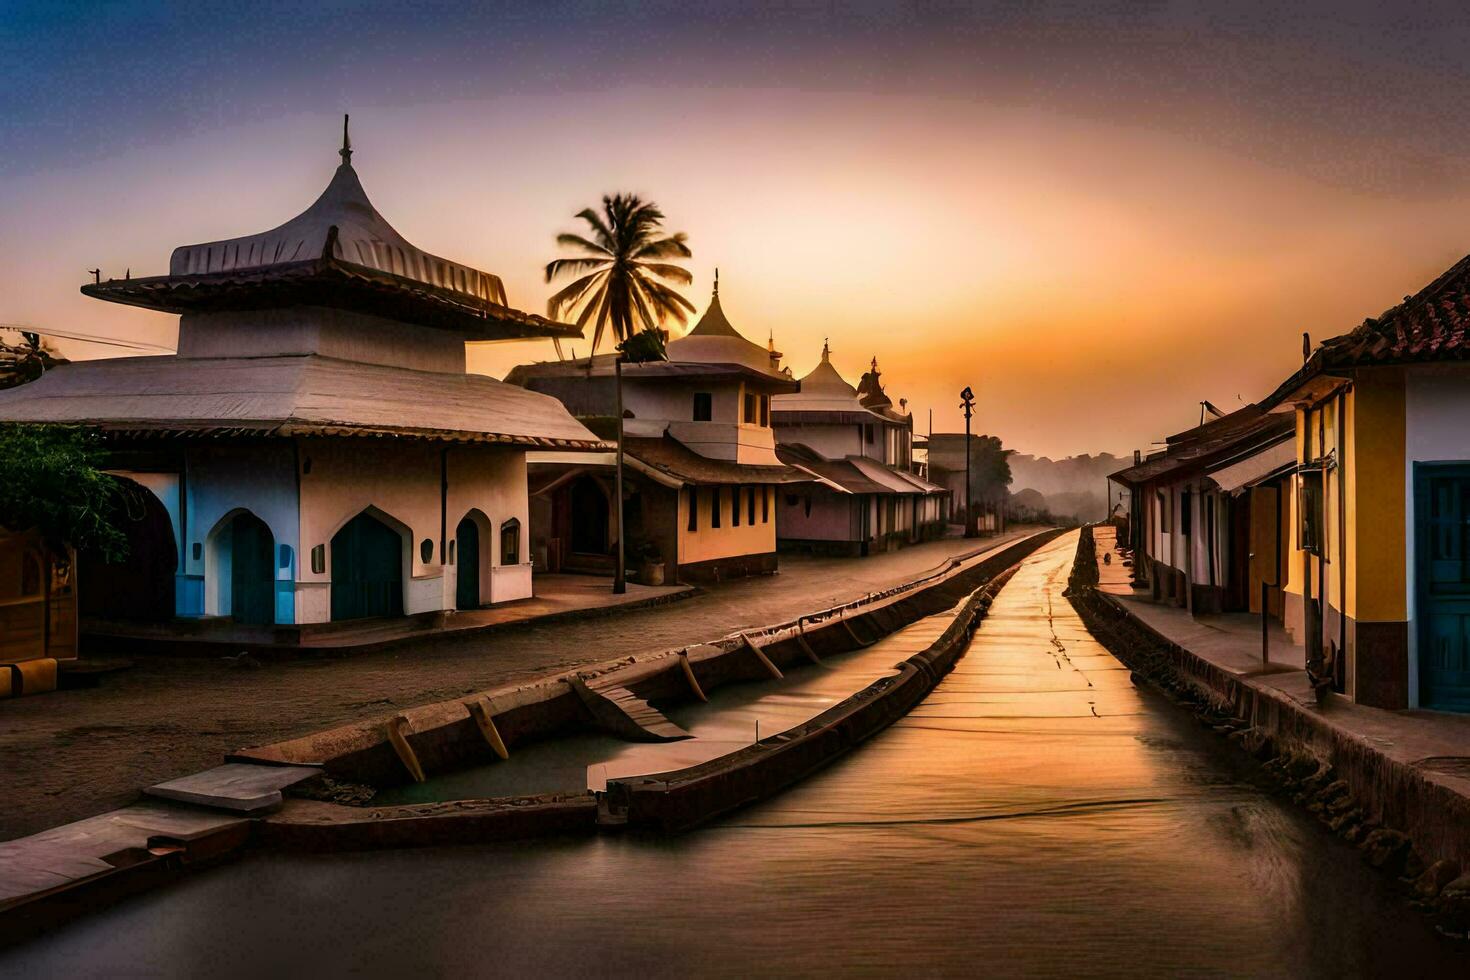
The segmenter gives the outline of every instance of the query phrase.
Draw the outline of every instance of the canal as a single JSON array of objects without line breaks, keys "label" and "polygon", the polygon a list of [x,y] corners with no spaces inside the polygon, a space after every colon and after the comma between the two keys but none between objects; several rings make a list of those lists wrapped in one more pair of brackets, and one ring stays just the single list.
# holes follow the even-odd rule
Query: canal
[{"label": "canal", "polygon": [[1439,937],[1353,850],[1289,805],[1257,789],[1234,751],[1178,708],[1130,682],[1128,671],[1091,639],[1062,594],[1077,538],[1073,533],[1037,552],[1004,588],[964,659],[916,711],[854,753],[780,797],[673,840],[620,836],[345,855],[257,856],[96,915],[0,957],[0,974],[11,976],[154,976],[592,974],[688,976],[884,974],[1023,976],[1152,975],[1247,976],[1465,975],[1470,960]]}]

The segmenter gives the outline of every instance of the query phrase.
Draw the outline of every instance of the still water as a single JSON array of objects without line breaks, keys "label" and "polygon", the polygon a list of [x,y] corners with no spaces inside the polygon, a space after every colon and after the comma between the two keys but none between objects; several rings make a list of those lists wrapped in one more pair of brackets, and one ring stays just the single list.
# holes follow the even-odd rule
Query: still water
[{"label": "still water", "polygon": [[1021,976],[1465,976],[1470,960],[1436,936],[1353,851],[1294,810],[1252,787],[1220,741],[1169,703],[1131,685],[1127,672],[1090,638],[1061,595],[1075,534],[1034,555],[1002,592],[964,660],[915,713],[800,787],[708,828],[671,840],[617,837],[317,857],[271,856],[247,860],[77,923],[0,959],[4,976],[586,975],[691,976],[874,974]]}]

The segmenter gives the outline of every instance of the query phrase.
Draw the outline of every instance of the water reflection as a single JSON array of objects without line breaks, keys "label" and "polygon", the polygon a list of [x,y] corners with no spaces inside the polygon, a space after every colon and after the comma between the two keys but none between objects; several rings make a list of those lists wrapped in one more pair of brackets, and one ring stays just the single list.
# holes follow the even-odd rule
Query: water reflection
[{"label": "water reflection", "polygon": [[1352,850],[1241,780],[1221,744],[1175,708],[1128,683],[1126,673],[1088,638],[1060,594],[1073,536],[1031,559],[1001,595],[967,656],[922,708],[863,748],[790,792],[707,829],[669,840],[614,836],[482,847],[249,860],[78,924],[1,962],[0,971],[16,975],[143,974],[171,976],[370,973],[701,975],[1267,976],[1466,975],[1466,960],[1434,937]]}]

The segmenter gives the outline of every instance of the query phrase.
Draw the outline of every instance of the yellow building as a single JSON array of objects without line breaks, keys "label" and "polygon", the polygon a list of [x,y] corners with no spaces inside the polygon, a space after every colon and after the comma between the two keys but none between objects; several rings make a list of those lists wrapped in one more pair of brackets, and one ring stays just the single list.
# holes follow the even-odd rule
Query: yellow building
[{"label": "yellow building", "polygon": [[1344,335],[1327,340],[1264,404],[1275,412],[1295,412],[1298,471],[1289,503],[1290,536],[1285,589],[1287,625],[1304,643],[1319,680],[1361,703],[1387,708],[1421,707],[1470,712],[1470,369],[1466,319],[1470,304],[1469,256],[1417,294]]}]

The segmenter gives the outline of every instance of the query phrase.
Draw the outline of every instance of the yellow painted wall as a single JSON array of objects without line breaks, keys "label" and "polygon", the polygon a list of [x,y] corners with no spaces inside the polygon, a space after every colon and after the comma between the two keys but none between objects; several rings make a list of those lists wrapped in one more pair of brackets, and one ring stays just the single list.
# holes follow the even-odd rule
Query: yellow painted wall
[{"label": "yellow painted wall", "polygon": [[[1294,479],[1289,485],[1282,532],[1282,547],[1286,554],[1286,576],[1285,591],[1298,596],[1303,595],[1302,566],[1303,554],[1297,543],[1298,516],[1298,494]],[[1311,457],[1312,442],[1308,440],[1308,412],[1299,409],[1296,413],[1296,434],[1297,458],[1299,463],[1307,462]]]},{"label": "yellow painted wall", "polygon": [[[771,553],[776,550],[776,509],[775,488],[771,486],[699,488],[697,531],[688,531],[689,493],[685,490],[679,494],[678,543],[678,563],[690,564],[735,556]],[[710,499],[714,489],[720,490],[721,525],[718,529],[711,526]],[[755,492],[756,523],[752,526],[748,521],[744,494]],[[734,526],[732,515],[732,501],[736,496],[736,490],[740,491],[740,526]],[[764,522],[760,495],[764,492],[769,495],[768,517]]]},{"label": "yellow painted wall", "polygon": [[1401,369],[1378,369],[1366,372],[1355,383],[1353,437],[1348,464],[1353,473],[1354,504],[1349,572],[1349,611],[1358,621],[1396,621],[1406,619],[1405,476],[1405,426],[1404,381]]}]

